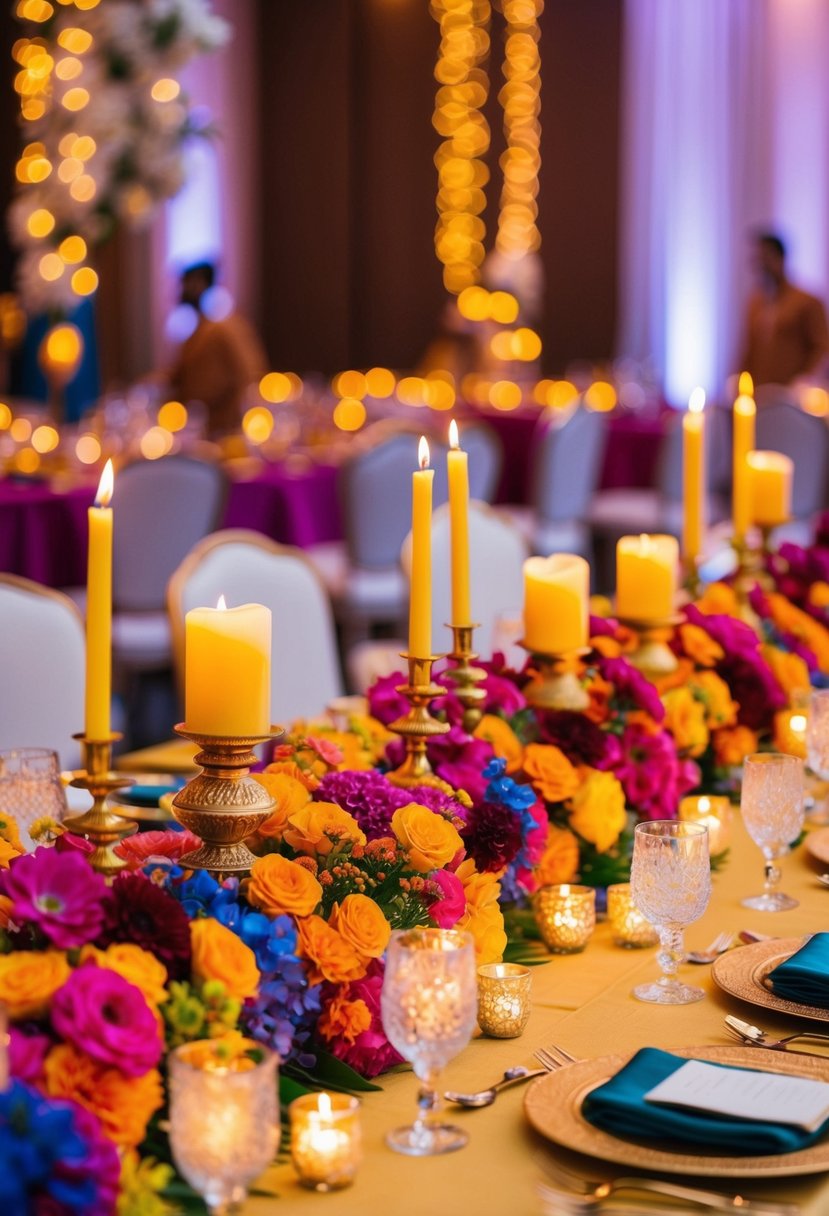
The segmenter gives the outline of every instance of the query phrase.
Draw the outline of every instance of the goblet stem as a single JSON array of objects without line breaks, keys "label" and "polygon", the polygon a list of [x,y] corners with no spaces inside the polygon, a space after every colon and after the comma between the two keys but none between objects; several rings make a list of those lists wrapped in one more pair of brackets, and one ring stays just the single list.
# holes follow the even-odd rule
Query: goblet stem
[{"label": "goblet stem", "polygon": [[417,1095],[418,1113],[413,1125],[414,1138],[419,1139],[425,1144],[431,1140],[435,1124],[439,1122],[438,1117],[441,1105],[441,1100],[437,1085],[437,1071],[430,1070],[426,1075],[420,1078],[422,1083]]},{"label": "goblet stem", "polygon": [[657,961],[663,973],[659,981],[664,987],[673,987],[677,985],[676,974],[685,956],[682,928],[659,927],[660,949],[657,957]]},{"label": "goblet stem", "polygon": [[777,895],[777,891],[782,877],[781,870],[775,864],[773,858],[766,856],[764,864],[764,895],[770,899],[774,899]]}]

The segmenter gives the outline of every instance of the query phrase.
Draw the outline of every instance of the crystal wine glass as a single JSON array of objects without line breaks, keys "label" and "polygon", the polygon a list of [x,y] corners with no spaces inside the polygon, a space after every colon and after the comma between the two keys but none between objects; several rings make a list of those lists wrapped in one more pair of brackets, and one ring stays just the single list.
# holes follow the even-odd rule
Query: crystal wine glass
[{"label": "crystal wine glass", "polygon": [[802,829],[804,818],[804,762],[800,758],[778,753],[759,753],[745,757],[741,794],[741,811],[748,833],[761,850],[765,859],[765,885],[763,894],[743,899],[743,906],[762,911],[779,911],[797,907],[799,901],[777,890],[781,874],[774,861],[785,854]]},{"label": "crystal wine glass", "polygon": [[699,823],[658,820],[638,824],[635,829],[631,874],[631,893],[635,906],[657,929],[661,941],[657,960],[663,973],[659,980],[636,987],[632,994],[642,1001],[672,1005],[691,1003],[703,998],[704,990],[680,982],[675,975],[685,956],[683,937],[684,927],[702,917],[710,898],[710,863],[708,829]]},{"label": "crystal wine glass", "polygon": [[213,1044],[194,1042],[175,1049],[169,1056],[170,1140],[174,1161],[181,1174],[204,1198],[210,1212],[216,1216],[234,1211],[245,1198],[249,1186],[273,1160],[279,1144],[279,1121],[277,1068],[278,1055],[256,1044],[262,1055],[260,1062],[244,1061],[250,1066],[240,1069],[231,1065],[195,1063],[193,1053],[211,1049]]},{"label": "crystal wine glass", "polygon": [[44,748],[18,748],[0,752],[0,811],[12,815],[18,824],[22,845],[29,851],[35,846],[28,832],[38,818],[47,817],[59,821],[64,817],[67,807],[65,792],[60,777],[57,752]]},{"label": "crystal wine glass", "polygon": [[807,721],[807,768],[822,782],[822,788],[814,788],[814,808],[808,815],[810,822],[821,824],[829,823],[829,798],[826,784],[829,780],[829,689],[812,692]]},{"label": "crystal wine glass", "polygon": [[386,1143],[396,1151],[414,1156],[441,1154],[463,1147],[469,1138],[465,1131],[439,1120],[440,1097],[435,1086],[439,1071],[469,1042],[476,1021],[477,995],[475,950],[472,935],[461,931],[424,928],[395,933],[389,945],[381,999],[381,1013],[386,1036],[399,1053],[411,1062],[421,1085],[418,1100],[418,1116],[413,1125],[397,1128],[386,1136]]}]

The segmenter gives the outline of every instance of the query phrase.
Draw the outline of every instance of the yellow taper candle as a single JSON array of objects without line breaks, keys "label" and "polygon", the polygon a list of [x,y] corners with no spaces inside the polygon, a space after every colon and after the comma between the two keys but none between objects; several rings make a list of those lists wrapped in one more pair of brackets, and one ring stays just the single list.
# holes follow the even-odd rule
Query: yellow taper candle
[{"label": "yellow taper candle", "polygon": [[617,575],[617,613],[620,618],[635,621],[660,621],[670,617],[675,609],[679,547],[675,537],[668,535],[623,536],[618,542],[616,567]]},{"label": "yellow taper candle", "polygon": [[418,658],[427,658],[431,653],[431,539],[433,470],[428,468],[430,457],[429,448],[425,437],[421,436],[418,451],[419,469],[413,473],[412,490],[412,545],[409,630],[409,654]]},{"label": "yellow taper candle", "polygon": [[87,589],[86,639],[85,731],[87,738],[94,740],[105,740],[110,734],[112,585],[112,552],[113,514],[110,505],[114,483],[112,461],[107,460],[101,476],[94,504],[88,511],[89,535]]},{"label": "yellow taper candle", "polygon": [[468,454],[460,448],[458,426],[453,418],[449,428],[450,449],[447,458],[451,535],[452,624],[456,626],[467,626],[471,624],[470,579]]},{"label": "yellow taper candle", "polygon": [[683,419],[683,518],[682,541],[683,555],[687,561],[696,559],[701,552],[703,540],[705,508],[705,431],[704,416],[705,392],[699,387],[693,390],[689,401],[688,410]]},{"label": "yellow taper candle", "polygon": [[756,406],[753,397],[753,383],[750,375],[744,371],[739,377],[739,394],[734,403],[732,419],[733,423],[733,532],[735,541],[742,541],[751,523],[751,501],[750,478],[746,462],[747,454],[755,448]]},{"label": "yellow taper candle", "polygon": [[562,654],[583,648],[587,644],[588,626],[589,565],[581,556],[566,554],[555,554],[548,557],[531,557],[524,564],[524,644],[530,651],[541,654]]},{"label": "yellow taper candle", "polygon": [[187,613],[185,619],[185,724],[192,733],[225,737],[259,736],[269,734],[270,728],[272,618],[270,609],[257,603],[227,609],[222,596],[217,608],[195,608]]},{"label": "yellow taper candle", "polygon": [[777,527],[791,518],[791,497],[793,470],[793,461],[782,453],[771,451],[754,451],[749,453],[746,459],[749,475],[752,519],[756,524],[767,527]]}]

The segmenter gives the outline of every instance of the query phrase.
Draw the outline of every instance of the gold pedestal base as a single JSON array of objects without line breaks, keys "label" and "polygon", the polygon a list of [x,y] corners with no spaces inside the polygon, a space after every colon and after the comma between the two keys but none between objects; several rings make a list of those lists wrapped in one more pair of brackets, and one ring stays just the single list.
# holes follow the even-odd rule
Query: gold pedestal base
[{"label": "gold pedestal base", "polygon": [[684,575],[683,584],[691,602],[695,601],[701,595],[702,585],[699,574],[699,563],[697,558],[686,558],[683,563]]},{"label": "gold pedestal base", "polygon": [[200,848],[182,857],[180,864],[185,868],[206,870],[220,880],[229,875],[244,875],[256,859],[244,842],[273,812],[276,804],[262,784],[248,773],[257,758],[251,748],[282,735],[281,729],[273,727],[268,734],[242,737],[216,737],[190,731],[184,723],[175,727],[177,733],[199,744],[202,749],[194,759],[204,770],[189,782],[173,799],[172,808],[178,822],[199,836],[203,842]]},{"label": "gold pedestal base", "polygon": [[476,686],[486,679],[487,674],[484,669],[474,666],[474,661],[478,656],[472,649],[472,634],[477,625],[472,624],[461,626],[452,625],[453,641],[453,650],[448,656],[456,665],[445,673],[456,686],[456,695],[465,709],[462,721],[463,728],[467,733],[472,734],[481,720],[486,694],[485,690]]},{"label": "gold pedestal base", "polygon": [[646,676],[661,677],[674,673],[678,667],[678,660],[668,644],[674,629],[682,620],[681,616],[675,615],[659,620],[643,621],[620,617],[620,623],[632,630],[638,637],[638,646],[635,652],[627,657],[629,662]]},{"label": "gold pedestal base", "polygon": [[137,830],[138,825],[116,814],[104,806],[107,796],[116,790],[133,784],[133,779],[127,775],[111,771],[111,745],[123,736],[113,732],[104,740],[93,740],[80,733],[73,737],[81,742],[84,750],[85,769],[75,773],[71,785],[76,788],[87,790],[93,798],[93,806],[85,812],[64,818],[63,825],[69,830],[88,839],[95,847],[89,858],[90,863],[96,871],[110,879],[124,869],[127,863],[114,852],[115,846],[124,838]]},{"label": "gold pedestal base", "polygon": [[531,681],[523,690],[529,704],[539,709],[582,711],[590,705],[589,695],[581,684],[577,673],[578,659],[589,652],[589,648],[582,648],[557,654],[543,654],[531,649],[524,639],[518,643],[530,653],[536,672]]},{"label": "gold pedestal base", "polygon": [[450,728],[447,723],[439,722],[430,715],[428,706],[432,700],[445,694],[446,690],[432,681],[431,674],[432,664],[439,656],[420,658],[403,654],[408,663],[409,681],[407,685],[397,686],[397,690],[409,699],[411,708],[407,714],[391,723],[389,729],[400,736],[405,741],[406,755],[402,764],[388,775],[388,780],[394,785],[405,788],[421,785],[446,785],[433,772],[426,753],[429,738],[448,733]]}]

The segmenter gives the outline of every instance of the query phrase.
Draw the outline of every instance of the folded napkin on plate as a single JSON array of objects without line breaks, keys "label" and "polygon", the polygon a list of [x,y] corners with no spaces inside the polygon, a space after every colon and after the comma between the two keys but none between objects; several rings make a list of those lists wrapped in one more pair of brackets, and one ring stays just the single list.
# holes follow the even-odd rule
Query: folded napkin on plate
[{"label": "folded napkin on plate", "polygon": [[634,1138],[663,1140],[750,1155],[769,1155],[792,1152],[805,1148],[819,1140],[829,1126],[829,1119],[813,1134],[795,1127],[758,1120],[745,1120],[647,1102],[643,1096],[684,1064],[687,1060],[654,1048],[643,1048],[610,1080],[590,1093],[582,1104],[582,1114],[591,1124],[614,1134]]},{"label": "folded napkin on plate", "polygon": [[766,979],[775,995],[800,1003],[829,1009],[829,933],[816,933],[803,947],[767,974]]},{"label": "folded napkin on plate", "polygon": [[143,807],[152,807],[157,806],[161,797],[168,793],[174,793],[183,787],[182,781],[169,784],[148,785],[134,784],[126,792],[126,796],[133,805],[139,805]]}]

